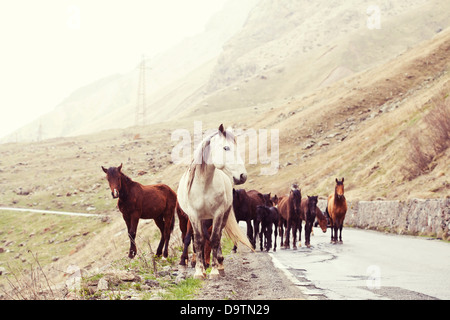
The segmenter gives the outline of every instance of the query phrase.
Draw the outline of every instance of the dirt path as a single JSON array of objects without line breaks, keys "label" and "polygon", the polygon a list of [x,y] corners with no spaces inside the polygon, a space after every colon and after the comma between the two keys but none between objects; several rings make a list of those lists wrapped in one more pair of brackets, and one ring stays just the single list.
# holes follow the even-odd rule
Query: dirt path
[{"label": "dirt path", "polygon": [[233,253],[225,257],[225,271],[226,275],[217,280],[205,280],[204,286],[201,292],[196,299],[201,300],[259,300],[300,299],[306,299],[299,289],[293,285],[283,272],[275,267],[270,256],[266,253],[262,252],[257,252],[253,253],[246,250],[235,254]]}]

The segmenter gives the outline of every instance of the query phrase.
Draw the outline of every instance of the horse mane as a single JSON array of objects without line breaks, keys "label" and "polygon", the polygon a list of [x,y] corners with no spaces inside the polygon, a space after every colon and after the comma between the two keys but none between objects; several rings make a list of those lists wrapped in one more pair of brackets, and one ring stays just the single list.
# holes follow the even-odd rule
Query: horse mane
[{"label": "horse mane", "polygon": [[[195,151],[193,158],[189,167],[188,192],[190,192],[195,176],[196,171],[199,170],[200,174],[205,174],[207,164],[208,164],[211,155],[210,150],[211,139],[215,136],[222,132],[218,130],[218,131],[212,134],[203,140],[200,146]],[[230,141],[236,143],[236,137],[230,132],[226,131],[222,134]]]},{"label": "horse mane", "polygon": [[[126,175],[123,172],[119,171],[119,174],[122,180],[122,186],[121,191],[119,195],[119,197],[123,199],[124,200],[127,198],[128,194],[128,186],[131,184],[138,183],[134,181]],[[124,187],[125,184],[125,189]]]}]

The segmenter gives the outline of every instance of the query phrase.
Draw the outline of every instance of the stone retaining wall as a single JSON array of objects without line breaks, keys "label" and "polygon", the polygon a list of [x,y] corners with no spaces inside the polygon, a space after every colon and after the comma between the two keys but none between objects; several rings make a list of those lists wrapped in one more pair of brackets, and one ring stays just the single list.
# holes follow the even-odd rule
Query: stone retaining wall
[{"label": "stone retaining wall", "polygon": [[[344,224],[360,228],[387,231],[402,234],[427,235],[450,240],[450,198],[445,199],[434,199],[428,200],[416,199],[405,201],[368,201],[348,202],[348,209]],[[319,200],[319,208],[325,210],[326,204],[326,200]]]}]

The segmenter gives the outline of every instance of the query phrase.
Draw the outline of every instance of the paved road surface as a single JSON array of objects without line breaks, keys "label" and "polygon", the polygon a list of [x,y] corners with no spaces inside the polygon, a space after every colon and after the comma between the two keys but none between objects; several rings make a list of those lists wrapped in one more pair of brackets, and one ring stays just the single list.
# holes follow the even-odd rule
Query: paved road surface
[{"label": "paved road surface", "polygon": [[94,217],[102,217],[101,215],[97,214],[82,213],[72,212],[67,212],[50,210],[30,209],[26,208],[22,208],[4,207],[0,207],[0,211],[19,212],[41,213],[46,214],[51,214],[64,215],[73,216]]},{"label": "paved road surface", "polygon": [[[437,240],[428,240],[424,238],[386,234],[378,232],[344,228],[343,233],[344,244],[330,244],[330,229],[324,235],[320,229],[315,228],[315,235],[311,239],[312,248],[301,247],[297,250],[289,250],[279,249],[276,253],[271,253],[274,263],[279,267],[300,287],[301,291],[313,299],[450,299],[450,244]],[[301,238],[304,242],[304,233]]]}]

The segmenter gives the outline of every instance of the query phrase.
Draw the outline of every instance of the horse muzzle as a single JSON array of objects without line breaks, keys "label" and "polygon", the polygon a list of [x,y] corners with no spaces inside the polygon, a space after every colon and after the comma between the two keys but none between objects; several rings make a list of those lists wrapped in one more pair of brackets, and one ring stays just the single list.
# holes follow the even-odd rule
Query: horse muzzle
[{"label": "horse muzzle", "polygon": [[247,175],[243,173],[242,173],[239,178],[240,179],[235,179],[237,178],[233,177],[234,184],[237,185],[243,184],[245,183],[247,179]]},{"label": "horse muzzle", "polygon": [[115,199],[119,197],[119,191],[116,189],[114,189],[111,193],[113,198]]}]

